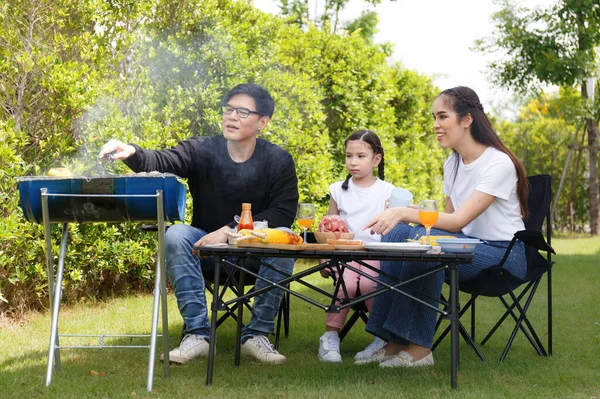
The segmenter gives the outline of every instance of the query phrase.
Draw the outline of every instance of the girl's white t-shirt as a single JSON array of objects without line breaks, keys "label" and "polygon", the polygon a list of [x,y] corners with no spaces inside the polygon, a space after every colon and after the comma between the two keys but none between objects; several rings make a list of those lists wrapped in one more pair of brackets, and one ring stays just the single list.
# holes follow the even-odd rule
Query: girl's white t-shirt
[{"label": "girl's white t-shirt", "polygon": [[330,185],[330,193],[331,197],[336,203],[341,217],[344,218],[350,231],[356,234],[354,239],[364,240],[362,242],[375,242],[381,240],[381,236],[377,234],[371,235],[369,230],[362,231],[361,228],[376,216],[385,210],[385,203],[390,197],[393,185],[378,178],[371,187],[362,188],[353,183],[352,179],[349,180],[348,190],[343,190],[341,186],[343,182],[337,182]]},{"label": "girl's white t-shirt", "polygon": [[[508,155],[492,147],[488,147],[480,157],[472,163],[465,165],[462,158],[457,154],[450,156],[444,164],[444,180],[443,193],[450,198],[454,209],[457,210],[475,190],[494,196],[495,200],[483,213],[462,229],[463,234],[485,240],[496,241],[510,241],[516,231],[524,229],[520,205],[517,193],[517,174],[514,164]],[[456,171],[456,156],[460,162]]]}]

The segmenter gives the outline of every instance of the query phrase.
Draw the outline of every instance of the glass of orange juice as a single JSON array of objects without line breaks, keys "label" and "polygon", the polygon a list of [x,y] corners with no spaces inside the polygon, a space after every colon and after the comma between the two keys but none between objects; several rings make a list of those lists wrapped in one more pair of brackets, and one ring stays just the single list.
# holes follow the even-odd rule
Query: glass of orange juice
[{"label": "glass of orange juice", "polygon": [[438,205],[437,200],[422,200],[419,205],[419,218],[420,222],[426,229],[427,235],[427,239],[426,241],[427,245],[430,245],[430,231],[433,226],[437,221],[439,216]]},{"label": "glass of orange juice", "polygon": [[314,204],[308,203],[299,203],[297,210],[297,216],[296,214],[298,224],[301,226],[304,232],[304,242],[306,242],[307,236],[307,229],[312,226],[316,215],[316,208]]}]

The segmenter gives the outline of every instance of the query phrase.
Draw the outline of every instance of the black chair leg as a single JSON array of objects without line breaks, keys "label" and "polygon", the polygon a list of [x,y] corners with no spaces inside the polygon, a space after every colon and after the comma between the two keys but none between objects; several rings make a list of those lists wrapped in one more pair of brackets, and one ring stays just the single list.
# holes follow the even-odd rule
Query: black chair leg
[{"label": "black chair leg", "polygon": [[277,322],[274,347],[277,351],[279,349],[280,339],[281,327],[285,304],[285,298],[283,298],[278,311]]},{"label": "black chair leg", "polygon": [[359,312],[360,311],[356,310],[344,325],[342,329],[340,331],[338,335],[341,342],[359,318]]},{"label": "black chair leg", "polygon": [[459,331],[461,334],[463,338],[471,347],[475,352],[482,362],[486,363],[486,360],[483,354],[479,349],[475,342],[472,338],[467,332],[466,329],[463,324],[459,321]]},{"label": "black chair leg", "polygon": [[475,330],[476,330],[475,324],[476,314],[476,305],[474,295],[473,293],[471,296],[473,302],[471,306],[471,334],[470,336],[473,341],[476,341],[476,334]]},{"label": "black chair leg", "polygon": [[[516,302],[513,301],[513,304],[509,306],[506,302],[502,296],[498,296],[499,299],[504,305],[507,310],[505,312],[502,316],[496,323],[484,338],[480,344],[480,345],[484,345],[491,337],[495,332],[503,323],[506,318],[512,313],[512,309],[516,306]],[[522,290],[517,299],[520,302],[525,295],[534,284],[531,282]],[[513,318],[515,317],[513,313]]]},{"label": "black chair leg", "polygon": [[286,292],[284,295],[285,300],[284,313],[284,332],[287,339],[289,337],[290,323],[290,314],[291,296],[289,292]]}]

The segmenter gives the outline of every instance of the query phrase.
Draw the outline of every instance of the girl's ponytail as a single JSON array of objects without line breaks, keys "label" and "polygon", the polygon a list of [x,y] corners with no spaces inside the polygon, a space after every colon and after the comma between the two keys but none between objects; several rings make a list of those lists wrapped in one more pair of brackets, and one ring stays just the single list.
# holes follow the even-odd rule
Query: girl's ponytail
[{"label": "girl's ponytail", "polygon": [[378,176],[381,181],[385,180],[385,176],[384,169],[385,168],[384,163],[384,158],[383,149],[381,149],[381,153],[382,157],[380,162],[378,166]]},{"label": "girl's ponytail", "polygon": [[347,189],[348,191],[349,183],[349,179],[350,179],[352,175],[350,174],[348,174],[345,180],[342,184],[342,189],[346,191]]}]

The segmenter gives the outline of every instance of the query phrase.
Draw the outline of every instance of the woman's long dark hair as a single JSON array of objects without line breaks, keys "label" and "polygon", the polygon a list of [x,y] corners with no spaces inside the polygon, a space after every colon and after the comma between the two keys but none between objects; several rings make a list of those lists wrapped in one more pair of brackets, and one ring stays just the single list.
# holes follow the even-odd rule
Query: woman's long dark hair
[{"label": "woman's long dark hair", "polygon": [[[358,130],[348,137],[344,143],[344,147],[346,148],[349,141],[362,141],[366,143],[370,146],[374,153],[374,155],[381,154],[381,160],[378,166],[378,177],[382,180],[384,180],[384,151],[379,138],[375,132],[368,130]],[[348,189],[349,180],[352,176],[349,173],[342,185],[343,191]]]},{"label": "woman's long dark hair", "polygon": [[[521,212],[523,219],[527,219],[528,213],[527,199],[529,192],[528,180],[524,166],[520,161],[502,142],[492,127],[477,94],[469,87],[459,86],[442,91],[437,97],[445,99],[449,107],[456,113],[459,120],[462,120],[466,115],[471,114],[473,120],[471,126],[471,134],[474,140],[480,143],[494,148],[508,155],[514,164],[518,179],[517,186],[517,193],[521,208]],[[458,156],[456,156],[455,178],[459,160]]]}]

